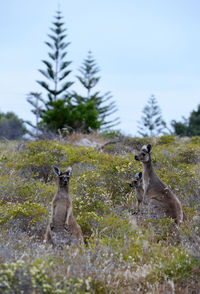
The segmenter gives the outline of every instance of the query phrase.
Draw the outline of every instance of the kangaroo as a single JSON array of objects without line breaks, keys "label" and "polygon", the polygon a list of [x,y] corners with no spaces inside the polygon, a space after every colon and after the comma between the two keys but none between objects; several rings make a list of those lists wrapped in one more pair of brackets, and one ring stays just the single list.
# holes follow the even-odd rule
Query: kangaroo
[{"label": "kangaroo", "polygon": [[137,200],[137,212],[141,211],[140,210],[140,206],[143,200],[143,196],[144,192],[142,184],[142,172],[137,172],[134,177],[133,181],[130,183],[130,187],[134,187],[135,188],[135,192]]},{"label": "kangaroo", "polygon": [[138,155],[135,156],[135,160],[141,161],[143,165],[143,172],[142,176],[143,178],[144,200],[144,204],[148,204],[147,201],[149,202],[152,214],[155,213],[155,216],[159,218],[165,216],[174,219],[177,224],[183,221],[183,212],[181,204],[177,198],[173,193],[161,180],[157,175],[154,170],[152,165],[151,154],[151,150],[152,148],[150,144],[144,145]]},{"label": "kangaroo", "polygon": [[59,168],[54,166],[53,169],[55,173],[58,177],[58,190],[53,198],[51,208],[51,218],[48,224],[45,236],[46,242],[52,244],[54,247],[57,243],[69,245],[81,245],[83,242],[83,236],[82,231],[75,218],[73,214],[72,207],[72,202],[69,191],[69,183],[71,171],[73,169],[69,168],[64,172],[62,173]]}]

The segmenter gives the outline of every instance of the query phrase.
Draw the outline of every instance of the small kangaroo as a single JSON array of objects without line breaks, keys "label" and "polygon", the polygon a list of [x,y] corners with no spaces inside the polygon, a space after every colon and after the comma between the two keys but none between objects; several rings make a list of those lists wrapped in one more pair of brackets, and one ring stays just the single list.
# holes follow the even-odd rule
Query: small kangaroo
[{"label": "small kangaroo", "polygon": [[130,183],[130,187],[134,187],[135,188],[135,192],[137,200],[137,212],[141,211],[140,210],[140,206],[143,200],[143,196],[144,192],[142,184],[142,172],[137,172],[134,177],[133,181]]},{"label": "small kangaroo", "polygon": [[70,176],[72,169],[68,168],[63,174],[58,167],[54,166],[53,169],[55,173],[58,177],[58,190],[54,197],[52,201],[51,212],[51,218],[47,227],[45,237],[46,241],[54,246],[58,244],[57,243],[69,245],[81,245],[83,242],[83,236],[82,231],[75,218],[72,211],[72,202],[69,191],[69,184]]},{"label": "small kangaroo", "polygon": [[166,217],[173,218],[177,224],[183,221],[183,212],[181,204],[177,198],[172,192],[161,180],[157,175],[154,170],[152,165],[151,154],[151,150],[152,148],[150,144],[143,146],[140,151],[138,155],[135,156],[135,160],[141,161],[143,165],[143,171],[142,178],[143,176],[144,199],[144,203],[148,205],[147,201],[149,202],[152,212],[158,217]]}]

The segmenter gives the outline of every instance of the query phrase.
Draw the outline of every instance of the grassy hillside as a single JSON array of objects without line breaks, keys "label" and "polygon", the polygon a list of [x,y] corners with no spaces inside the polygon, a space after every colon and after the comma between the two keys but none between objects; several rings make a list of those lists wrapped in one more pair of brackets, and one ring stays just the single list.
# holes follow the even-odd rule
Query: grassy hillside
[{"label": "grassy hillside", "polygon": [[[170,136],[165,136],[160,138],[142,139],[125,137],[121,142],[106,145],[101,149],[78,147],[70,143],[56,141],[20,142],[0,142],[0,278],[0,293],[55,293],[59,294],[72,293],[179,293],[200,293],[200,141],[199,137],[183,140]],[[135,215],[136,203],[134,192],[128,185],[136,172],[142,170],[142,164],[134,160],[134,156],[140,146],[148,142],[152,144],[152,157],[155,170],[160,177],[176,194],[182,203],[186,218],[185,222],[178,229],[174,227],[173,221],[169,219],[162,219],[158,221],[156,226],[152,224],[152,220],[148,218],[147,208],[143,206],[140,215]],[[68,166],[72,166],[72,176],[70,184],[74,214],[84,233],[85,243],[84,248],[64,248],[63,250],[53,249],[42,242],[47,223],[52,198],[57,189],[52,168],[53,164],[65,170]]]}]

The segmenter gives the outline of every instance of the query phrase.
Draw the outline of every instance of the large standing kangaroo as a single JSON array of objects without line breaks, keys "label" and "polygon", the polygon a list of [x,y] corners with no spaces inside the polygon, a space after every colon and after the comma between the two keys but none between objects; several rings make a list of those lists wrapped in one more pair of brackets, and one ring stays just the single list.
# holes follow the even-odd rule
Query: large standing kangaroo
[{"label": "large standing kangaroo", "polygon": [[170,189],[167,188],[167,187],[156,174],[153,168],[151,158],[151,145],[149,144],[143,146],[140,151],[139,154],[135,156],[135,160],[141,161],[143,165],[143,172],[142,176],[143,178],[144,200],[144,204],[149,204],[150,208],[151,214],[158,218],[163,217],[168,217],[174,219],[177,224],[183,221],[183,212],[181,204],[177,198]]},{"label": "large standing kangaroo", "polygon": [[75,218],[72,211],[72,202],[69,191],[69,183],[71,171],[71,168],[68,168],[63,174],[58,167],[53,167],[54,172],[58,177],[58,190],[53,199],[52,203],[51,214],[51,218],[48,224],[45,236],[46,241],[54,246],[59,245],[81,245],[83,242],[83,236],[82,231]]}]

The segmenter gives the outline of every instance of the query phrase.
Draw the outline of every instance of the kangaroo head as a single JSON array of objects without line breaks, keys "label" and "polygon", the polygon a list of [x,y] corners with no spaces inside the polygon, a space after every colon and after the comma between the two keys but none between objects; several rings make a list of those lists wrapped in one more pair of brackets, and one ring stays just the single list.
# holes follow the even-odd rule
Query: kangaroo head
[{"label": "kangaroo head", "polygon": [[55,173],[58,177],[59,181],[59,186],[62,187],[68,186],[71,173],[72,169],[70,166],[65,172],[61,172],[59,168],[55,166],[54,165],[53,169]]},{"label": "kangaroo head", "polygon": [[140,161],[144,163],[149,161],[150,159],[151,148],[152,148],[150,144],[146,145],[142,146],[142,147],[138,155],[135,156],[135,160],[136,160]]},{"label": "kangaroo head", "polygon": [[137,172],[134,177],[133,181],[130,183],[130,187],[136,187],[136,188],[141,186],[142,184],[142,172]]}]

